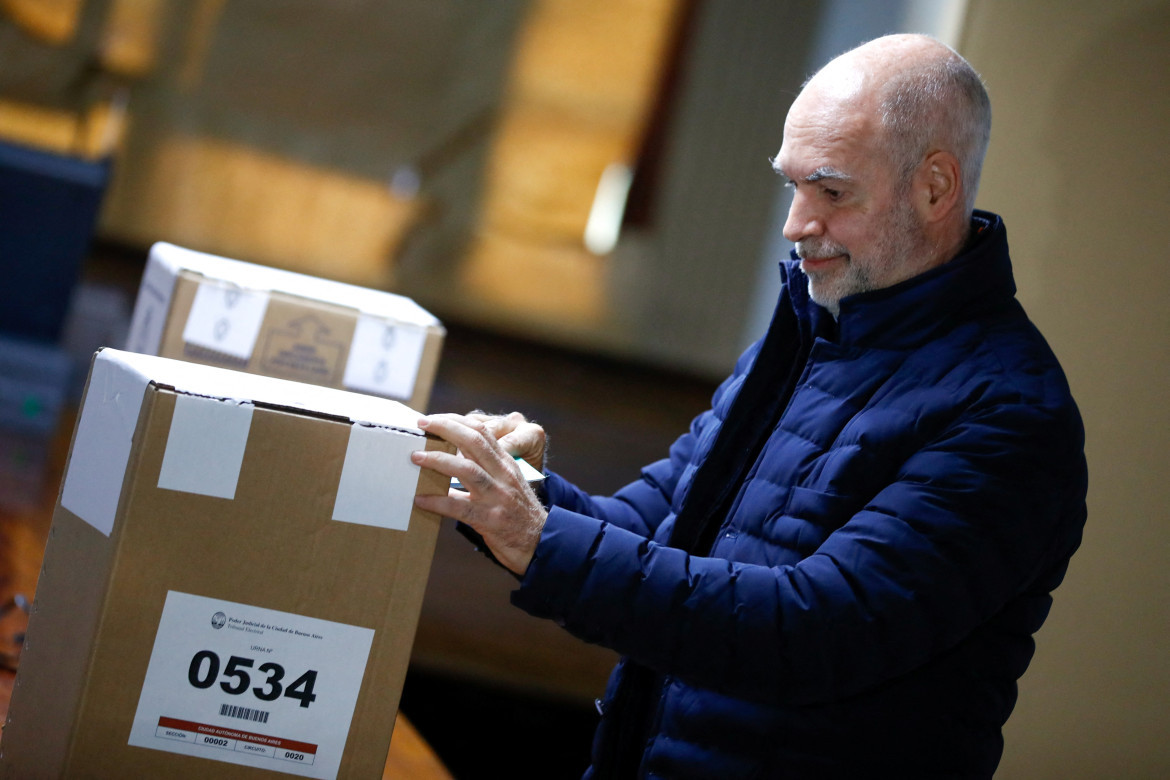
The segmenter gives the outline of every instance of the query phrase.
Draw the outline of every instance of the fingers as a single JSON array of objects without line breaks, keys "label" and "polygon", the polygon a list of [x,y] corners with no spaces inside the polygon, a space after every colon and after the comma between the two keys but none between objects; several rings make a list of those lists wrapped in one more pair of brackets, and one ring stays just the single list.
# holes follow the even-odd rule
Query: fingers
[{"label": "fingers", "polygon": [[518,470],[512,459],[488,431],[485,423],[468,416],[448,414],[423,417],[419,422],[420,429],[444,439],[457,447],[462,457],[435,452],[421,453],[422,457],[415,458],[416,463],[444,474],[458,478],[466,488],[471,489],[478,485],[484,488],[494,479],[504,479],[514,481],[519,479]]},{"label": "fingers", "polygon": [[547,444],[547,437],[543,428],[538,425],[525,421],[516,426],[513,430],[499,439],[500,446],[508,453],[522,458],[539,471],[543,471]]},{"label": "fingers", "polygon": [[490,452],[499,450],[495,437],[489,433],[486,422],[470,415],[446,414],[438,414],[424,417],[418,423],[420,428],[453,444],[462,451]]},{"label": "fingers", "polygon": [[468,494],[452,489],[445,495],[419,495],[415,497],[415,504],[421,509],[435,513],[441,516],[455,519],[466,523],[471,512],[470,498]]},{"label": "fingers", "polygon": [[411,453],[411,460],[417,465],[460,480],[467,492],[450,490],[444,495],[415,496],[415,504],[421,509],[464,522],[481,534],[492,553],[505,566],[522,576],[532,558],[540,537],[547,514],[531,487],[525,482],[512,458],[504,452],[482,422],[466,416],[438,415],[420,420],[420,428],[443,438],[458,447],[462,455],[455,455],[448,452],[422,450]]},{"label": "fingers", "polygon": [[506,415],[492,415],[478,410],[465,415],[469,419],[483,423],[488,433],[498,440],[510,436],[519,426],[531,425],[523,415],[518,412],[512,412]]},{"label": "fingers", "polygon": [[539,471],[543,470],[548,437],[542,427],[529,421],[525,416],[518,412],[513,412],[506,415],[490,415],[481,411],[476,411],[465,415],[467,419],[482,423],[487,433],[498,441],[502,449],[510,455],[521,457]]},{"label": "fingers", "polygon": [[455,455],[440,451],[419,450],[411,453],[411,461],[419,467],[435,471],[447,477],[457,479],[466,491],[475,490],[482,493],[492,481],[486,471],[473,460],[459,455]]}]

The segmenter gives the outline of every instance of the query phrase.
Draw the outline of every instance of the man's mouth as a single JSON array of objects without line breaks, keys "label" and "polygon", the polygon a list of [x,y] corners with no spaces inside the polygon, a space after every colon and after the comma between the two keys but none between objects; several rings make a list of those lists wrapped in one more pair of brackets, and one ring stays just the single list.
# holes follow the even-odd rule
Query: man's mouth
[{"label": "man's mouth", "polygon": [[806,273],[824,268],[837,260],[843,260],[848,256],[843,254],[837,254],[835,255],[816,256],[812,255],[802,257],[801,267]]}]

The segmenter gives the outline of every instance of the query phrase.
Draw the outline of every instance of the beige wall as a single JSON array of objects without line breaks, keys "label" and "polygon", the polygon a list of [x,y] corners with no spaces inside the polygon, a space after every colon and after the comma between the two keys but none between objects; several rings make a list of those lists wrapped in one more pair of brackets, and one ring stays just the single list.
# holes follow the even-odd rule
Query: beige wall
[{"label": "beige wall", "polygon": [[971,0],[960,48],[987,80],[995,111],[993,134],[979,204],[1005,216],[1022,300],[1061,358],[1085,417],[1090,474],[1089,519],[1083,545],[1056,597],[1051,617],[1037,637],[1037,656],[1022,682],[1017,710],[1008,726],[1000,778],[1170,778],[1170,468],[1170,172],[1170,2],[1155,0]]}]

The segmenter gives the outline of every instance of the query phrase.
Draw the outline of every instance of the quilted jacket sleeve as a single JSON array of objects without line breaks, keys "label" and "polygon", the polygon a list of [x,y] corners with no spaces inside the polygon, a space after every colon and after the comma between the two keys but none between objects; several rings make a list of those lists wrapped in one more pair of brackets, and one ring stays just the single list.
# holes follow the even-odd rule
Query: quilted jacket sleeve
[{"label": "quilted jacket sleeve", "polygon": [[[695,556],[651,542],[636,507],[654,505],[656,515],[664,509],[666,491],[651,500],[650,482],[633,489],[629,498],[600,501],[580,498],[553,508],[534,559],[513,600],[532,614],[552,618],[583,639],[615,649],[641,663],[695,685],[742,698],[772,702],[813,703],[851,695],[911,670],[949,650],[1023,594],[1054,588],[1079,537],[1084,515],[1083,435],[1075,409],[996,404],[970,413],[904,463],[895,480],[798,565],[770,567]],[[1017,627],[1027,636],[1038,624]]]}]

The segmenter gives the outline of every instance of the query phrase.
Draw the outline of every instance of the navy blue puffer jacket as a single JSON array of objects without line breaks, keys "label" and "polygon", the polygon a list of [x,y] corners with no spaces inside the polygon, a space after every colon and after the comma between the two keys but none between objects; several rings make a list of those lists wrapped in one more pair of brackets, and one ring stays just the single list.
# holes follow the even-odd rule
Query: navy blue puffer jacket
[{"label": "navy blue puffer jacket", "polygon": [[622,655],[603,702],[590,776],[691,778],[990,777],[1002,753],[1001,728],[1016,701],[1016,682],[1031,660],[1034,639],[1082,533],[1087,482],[1081,421],[1058,363],[1017,302],[1003,224],[995,215],[976,212],[978,236],[960,257],[892,288],[845,298],[837,323],[811,301],[796,260],[782,264],[785,285],[768,335],[745,353],[706,411],[672,447],[668,458],[644,468],[641,478],[611,497],[588,496],[554,474],[546,482],[550,515],[533,561],[512,601]]}]

